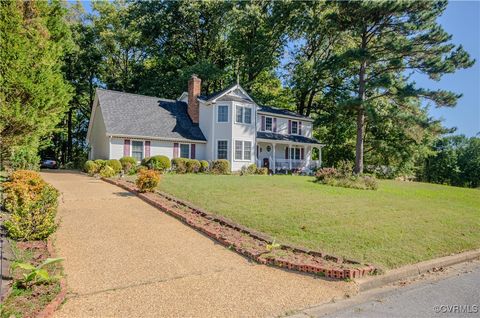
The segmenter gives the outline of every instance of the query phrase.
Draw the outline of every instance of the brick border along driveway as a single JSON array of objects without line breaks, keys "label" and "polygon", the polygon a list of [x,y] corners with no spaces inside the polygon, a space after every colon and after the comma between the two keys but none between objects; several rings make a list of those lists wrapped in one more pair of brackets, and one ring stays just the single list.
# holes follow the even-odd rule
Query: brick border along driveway
[{"label": "brick border along driveway", "polygon": [[160,212],[130,193],[110,184],[74,172],[58,171],[42,172],[43,177],[61,191],[62,197],[59,209],[60,227],[55,237],[58,255],[63,258],[69,293],[66,302],[55,315],[59,317],[133,317],[174,316],[191,317],[274,316],[331,300],[354,292],[354,284],[341,281],[330,281],[255,264],[217,244],[173,218]]}]

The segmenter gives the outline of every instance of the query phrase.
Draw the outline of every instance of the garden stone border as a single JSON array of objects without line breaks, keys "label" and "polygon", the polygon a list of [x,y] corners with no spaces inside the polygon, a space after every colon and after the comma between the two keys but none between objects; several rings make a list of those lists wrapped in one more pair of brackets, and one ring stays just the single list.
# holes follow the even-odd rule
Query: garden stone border
[{"label": "garden stone border", "polygon": [[[238,253],[261,264],[270,265],[306,273],[317,274],[330,278],[343,279],[350,279],[363,277],[373,274],[377,272],[377,268],[370,264],[362,265],[360,262],[329,255],[325,253],[311,250],[296,246],[280,244],[280,250],[289,250],[295,253],[318,257],[326,261],[338,264],[338,267],[332,266],[320,266],[302,263],[288,261],[275,256],[261,257],[264,253],[254,254],[231,241],[228,240],[207,228],[193,222],[186,217],[185,214],[165,206],[157,200],[151,196],[154,196],[161,200],[166,200],[171,201],[190,210],[193,213],[209,221],[217,222],[220,226],[230,228],[247,235],[254,239],[267,244],[273,244],[272,238],[265,234],[248,228],[223,217],[212,214],[187,202],[157,190],[153,193],[142,193],[130,182],[123,180],[117,180],[101,177],[100,179],[108,183],[115,185],[132,193],[151,205],[164,212],[178,219],[184,223],[208,236],[212,239],[229,248],[233,248]],[[353,268],[342,268],[342,265],[349,265]]]}]

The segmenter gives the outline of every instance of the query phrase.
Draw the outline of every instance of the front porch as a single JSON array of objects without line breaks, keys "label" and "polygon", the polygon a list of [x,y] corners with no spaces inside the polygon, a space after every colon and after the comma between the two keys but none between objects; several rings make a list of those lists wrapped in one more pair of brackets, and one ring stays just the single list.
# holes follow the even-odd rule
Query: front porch
[{"label": "front porch", "polygon": [[[281,142],[263,141],[257,140],[257,152],[256,163],[258,167],[266,167],[274,173],[280,173],[293,171],[298,172],[309,173],[318,168],[321,167],[321,145],[317,144],[307,144],[288,142]],[[317,149],[316,154],[314,149]]]}]

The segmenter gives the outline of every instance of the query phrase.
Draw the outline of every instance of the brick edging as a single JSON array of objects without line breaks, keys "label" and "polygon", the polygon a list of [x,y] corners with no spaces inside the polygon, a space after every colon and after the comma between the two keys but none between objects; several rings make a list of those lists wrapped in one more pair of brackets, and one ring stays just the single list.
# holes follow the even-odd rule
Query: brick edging
[{"label": "brick edging", "polygon": [[[375,273],[376,269],[372,264],[363,265],[359,262],[341,258],[317,251],[310,250],[300,247],[281,244],[280,249],[288,249],[297,253],[302,253],[321,258],[328,261],[340,264],[345,264],[358,265],[353,268],[329,267],[298,263],[294,263],[281,259],[275,258],[274,256],[266,258],[261,257],[263,253],[255,255],[237,245],[233,242],[229,241],[205,228],[192,223],[184,216],[154,200],[145,193],[139,192],[135,187],[124,180],[115,180],[108,178],[101,177],[100,179],[106,182],[119,187],[134,194],[147,203],[168,214],[178,219],[189,226],[197,230],[227,247],[232,247],[236,252],[253,260],[261,264],[270,265],[306,273],[318,274],[322,274],[327,277],[339,279],[350,278],[358,278]],[[187,202],[157,190],[154,194],[158,196],[181,205],[189,209],[194,213],[204,218],[243,233],[257,240],[272,244],[273,240],[266,234],[256,231],[234,222],[226,218],[212,214]]]},{"label": "brick edging", "polygon": [[[67,286],[66,281],[63,276],[60,280],[60,291],[53,300],[42,309],[35,317],[38,318],[48,318],[52,317],[53,313],[57,310],[64,301],[66,297],[67,291]],[[56,255],[51,239],[47,239],[47,250],[52,258]]]}]

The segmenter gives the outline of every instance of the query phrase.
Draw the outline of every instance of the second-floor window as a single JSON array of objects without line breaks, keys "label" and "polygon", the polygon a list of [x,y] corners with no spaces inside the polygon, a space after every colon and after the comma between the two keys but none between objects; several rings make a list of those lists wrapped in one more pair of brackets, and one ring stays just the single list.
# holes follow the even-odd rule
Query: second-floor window
[{"label": "second-floor window", "polygon": [[291,134],[298,134],[298,122],[296,121],[292,121],[291,124]]},{"label": "second-floor window", "polygon": [[218,108],[217,121],[220,122],[228,122],[228,106],[224,105],[219,105]]},{"label": "second-floor window", "polygon": [[252,113],[252,109],[249,107],[240,106],[236,106],[236,122],[239,123],[251,124]]},{"label": "second-floor window", "polygon": [[265,117],[265,131],[273,131],[273,118],[271,117]]}]

